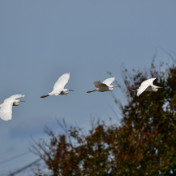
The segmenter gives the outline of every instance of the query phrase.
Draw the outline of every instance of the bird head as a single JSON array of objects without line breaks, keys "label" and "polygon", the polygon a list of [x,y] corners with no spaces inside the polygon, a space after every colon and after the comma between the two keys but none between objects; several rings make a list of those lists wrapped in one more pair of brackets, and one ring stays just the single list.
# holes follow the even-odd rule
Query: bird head
[{"label": "bird head", "polygon": [[158,91],[159,88],[163,88],[158,86],[153,86],[152,89],[154,91]]}]

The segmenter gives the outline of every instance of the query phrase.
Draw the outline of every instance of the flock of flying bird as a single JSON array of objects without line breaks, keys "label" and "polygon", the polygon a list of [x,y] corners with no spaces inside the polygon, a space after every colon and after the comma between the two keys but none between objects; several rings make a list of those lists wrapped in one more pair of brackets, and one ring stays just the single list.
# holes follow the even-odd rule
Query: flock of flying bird
[{"label": "flock of flying bird", "polygon": [[[21,94],[16,94],[4,100],[5,101],[1,104],[0,105],[0,116],[2,120],[7,121],[12,119],[12,106],[17,106],[21,103],[19,102],[25,102],[17,99],[20,98],[26,96]],[[41,96],[41,98],[45,98],[45,97],[53,95],[57,96],[60,95],[64,95],[68,94],[69,91],[74,91],[69,89],[64,89],[65,85],[67,84],[70,77],[70,73],[66,73],[59,77],[59,78],[56,82],[53,88],[53,91],[49,93],[46,95]],[[91,91],[87,91],[87,93],[90,93],[96,91],[103,92],[108,91],[112,91],[113,89],[114,88],[119,86],[114,86],[110,84],[115,80],[115,77],[112,77],[107,79],[102,82],[98,81],[94,82],[96,89]],[[137,96],[139,96],[142,92],[147,91],[151,92],[152,91],[156,91],[161,87],[154,85],[153,86],[153,81],[157,78],[152,78],[142,82],[139,88],[138,90],[137,88]]]}]

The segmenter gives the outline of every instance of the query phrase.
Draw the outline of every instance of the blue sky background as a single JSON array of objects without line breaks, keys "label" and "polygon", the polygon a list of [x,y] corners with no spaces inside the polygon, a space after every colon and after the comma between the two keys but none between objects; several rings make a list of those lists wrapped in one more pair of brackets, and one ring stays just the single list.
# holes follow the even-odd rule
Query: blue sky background
[{"label": "blue sky background", "polygon": [[[112,110],[113,107],[117,111],[110,92],[101,93],[95,92],[87,95],[86,91],[94,89],[93,82],[98,80],[102,81],[109,77],[107,71],[112,72],[118,82],[122,82],[121,69],[123,63],[128,69],[139,68],[143,69],[150,65],[152,58],[157,48],[157,58],[156,62],[169,60],[167,55],[159,47],[176,52],[176,24],[175,20],[176,14],[176,1],[171,1],[157,0],[153,1],[129,0],[124,1],[116,0],[90,0],[84,1],[80,0],[68,1],[54,0],[50,1],[46,0],[14,0],[8,1],[0,1],[0,78],[1,82],[0,91],[0,103],[6,98],[16,93],[25,94],[24,103],[21,103],[19,107],[13,107],[13,116],[11,121],[6,122],[0,119],[0,162],[14,156],[27,151],[31,145],[31,136],[36,139],[47,136],[43,132],[43,128],[46,124],[57,133],[60,131],[55,119],[61,120],[64,118],[69,125],[77,124],[81,127],[88,129],[91,116],[100,117],[108,122],[108,118],[112,117],[116,122],[117,118]],[[53,96],[42,99],[39,97],[52,91],[53,86],[56,81],[62,74],[70,71],[70,79],[66,87],[75,90],[67,95],[55,97]],[[24,166],[38,158],[34,154],[29,154],[5,164],[0,164],[0,176]],[[119,90],[115,89],[114,94],[124,100],[121,96]]]}]

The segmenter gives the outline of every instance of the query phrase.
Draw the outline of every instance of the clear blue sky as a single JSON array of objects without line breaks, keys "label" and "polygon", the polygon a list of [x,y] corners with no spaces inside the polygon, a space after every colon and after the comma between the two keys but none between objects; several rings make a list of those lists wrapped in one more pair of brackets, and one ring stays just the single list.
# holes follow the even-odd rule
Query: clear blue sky
[{"label": "clear blue sky", "polygon": [[[98,80],[102,81],[110,76],[106,72],[111,71],[118,82],[121,82],[121,67],[123,63],[128,68],[144,68],[150,64],[156,49],[157,49],[157,63],[161,60],[168,61],[168,57],[159,47],[176,52],[176,24],[175,20],[176,14],[176,1],[168,1],[160,0],[152,1],[130,0],[123,1],[117,0],[89,0],[85,1],[79,0],[68,1],[54,0],[50,1],[46,0],[29,0],[10,0],[6,1],[0,1],[0,78],[1,82],[0,91],[0,103],[6,98],[16,93],[25,94],[25,103],[21,103],[19,107],[13,107],[13,116],[11,121],[6,122],[0,119],[0,162],[21,153],[27,151],[30,146],[31,136],[36,140],[41,137],[46,137],[42,130],[45,124],[57,133],[59,130],[55,119],[60,120],[64,118],[68,124],[75,124],[75,122],[81,127],[88,129],[91,116],[99,117],[106,120],[110,117],[116,118],[111,108],[116,108],[113,102],[112,94],[108,92],[103,93],[95,92],[87,95],[86,91],[94,89],[93,82]],[[70,71],[71,77],[66,87],[74,90],[65,96],[51,97],[40,99],[40,96],[51,92],[55,82],[62,74]],[[19,159],[0,166],[0,175],[24,166],[37,158],[32,153]],[[117,88],[114,92],[116,96],[120,95]]]}]

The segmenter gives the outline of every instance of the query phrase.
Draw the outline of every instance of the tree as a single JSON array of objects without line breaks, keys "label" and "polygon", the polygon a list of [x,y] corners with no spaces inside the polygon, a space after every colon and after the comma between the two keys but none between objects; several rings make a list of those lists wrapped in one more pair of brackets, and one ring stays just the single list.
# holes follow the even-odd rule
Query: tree
[{"label": "tree", "polygon": [[[43,141],[35,142],[33,146],[33,151],[36,155],[40,156],[45,163],[48,169],[50,169],[53,176],[66,176],[70,175],[85,176],[113,176],[117,175],[122,176],[139,176],[172,175],[176,175],[176,99],[176,71],[175,60],[173,60],[173,65],[170,66],[166,63],[161,63],[159,67],[156,67],[153,60],[149,69],[144,71],[138,70],[134,70],[131,72],[124,68],[123,73],[124,84],[120,88],[123,94],[126,98],[126,105],[124,105],[118,100],[115,97],[114,100],[122,114],[121,126],[114,124],[107,126],[104,122],[96,121],[98,122],[93,121],[91,129],[87,135],[84,134],[82,129],[78,127],[71,127],[68,131],[65,122],[63,123],[58,122],[61,127],[65,130],[65,134],[56,137],[54,133],[46,127],[45,130],[50,137],[50,142]],[[142,93],[138,98],[136,95],[136,91],[141,82],[152,77],[157,77],[156,84],[164,88],[156,92],[147,93],[147,92]],[[40,169],[34,175],[45,175]]]}]

